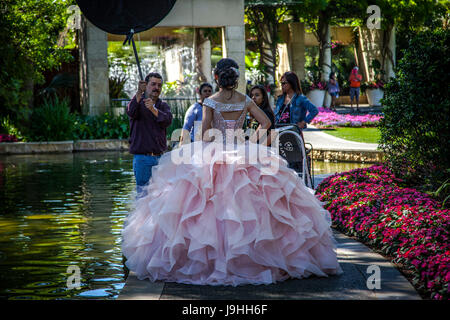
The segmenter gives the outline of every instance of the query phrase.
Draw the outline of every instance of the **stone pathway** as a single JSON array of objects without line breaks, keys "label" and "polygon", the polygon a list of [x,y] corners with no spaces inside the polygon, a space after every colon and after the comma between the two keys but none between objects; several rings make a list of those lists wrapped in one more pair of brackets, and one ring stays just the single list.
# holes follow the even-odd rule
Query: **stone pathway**
[{"label": "stone pathway", "polygon": [[[129,275],[124,288],[119,296],[118,300],[268,300],[391,300],[395,299],[408,300],[417,300],[422,299],[412,286],[393,265],[380,255],[373,252],[367,247],[356,241],[334,230],[334,235],[337,242],[337,251],[338,259],[344,273],[338,276],[333,276],[326,278],[312,277],[305,279],[293,279],[269,285],[247,285],[235,287],[227,286],[203,286],[172,283],[165,283],[160,281],[153,283],[148,280],[138,280],[133,273]],[[367,284],[374,271],[368,270],[369,266],[374,266],[380,270],[380,289],[369,289]]]},{"label": "stone pathway", "polygon": [[356,111],[356,105],[355,103],[353,107],[355,110],[355,112],[352,112],[350,104],[343,104],[336,107],[336,112],[339,114],[347,114],[351,113],[356,115],[359,114],[377,113],[378,114],[382,113],[382,107],[380,106],[370,106],[367,104],[360,104],[359,107],[360,111],[358,114]]},{"label": "stone pathway", "polygon": [[326,178],[334,174],[332,173],[328,173],[330,174],[318,174],[314,175],[314,189],[316,189],[319,184]]},{"label": "stone pathway", "polygon": [[364,143],[351,141],[340,138],[327,134],[311,125],[308,125],[308,128],[303,131],[304,138],[306,143],[311,143],[314,149],[332,150],[337,151],[377,151],[378,144],[368,143]]},{"label": "stone pathway", "polygon": [[[382,161],[384,157],[384,152],[378,149],[378,144],[374,143],[364,143],[351,141],[336,137],[316,128],[313,125],[309,124],[307,129],[303,130],[303,135],[306,143],[310,143],[313,148],[313,157],[317,160],[351,162],[361,162],[374,163]],[[367,105],[360,105],[361,115],[370,112],[379,112],[380,107],[370,107]],[[342,114],[346,114],[350,113],[350,106],[339,106],[337,109],[337,113]]]},{"label": "stone pathway", "polygon": [[[361,243],[350,238],[333,229],[333,233],[337,243],[337,252],[338,260],[344,272],[342,275],[325,278],[313,277],[305,279],[292,279],[275,284],[254,286],[248,285],[235,287],[225,286],[203,286],[158,282],[153,283],[148,280],[138,280],[134,273],[130,273],[118,298],[120,300],[253,300],[385,300],[421,300],[420,296],[404,276],[390,262]],[[380,289],[369,289],[367,284],[369,278],[374,272],[368,269],[370,265],[380,269]],[[332,174],[315,175],[315,188],[324,179]]]},{"label": "stone pathway", "polygon": [[[351,141],[340,138],[330,135],[323,131],[318,129],[309,123],[307,130],[306,128],[303,132],[306,143],[311,143],[314,149],[319,149],[341,151],[377,151],[378,144],[368,143],[363,143]],[[381,112],[381,107],[371,107],[367,105],[360,105],[361,113],[351,113],[356,114],[379,113]],[[350,105],[341,105],[336,108],[336,112],[339,114],[348,114],[352,112],[351,111]]]}]

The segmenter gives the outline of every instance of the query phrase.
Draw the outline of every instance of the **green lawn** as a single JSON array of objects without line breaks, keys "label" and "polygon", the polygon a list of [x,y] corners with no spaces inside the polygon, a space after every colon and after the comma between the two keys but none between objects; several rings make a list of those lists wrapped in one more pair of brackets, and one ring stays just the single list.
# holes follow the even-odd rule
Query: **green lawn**
[{"label": "green lawn", "polygon": [[335,130],[328,130],[322,131],[328,134],[332,135],[336,137],[352,141],[368,143],[378,143],[380,136],[380,131],[376,128],[362,128],[344,127],[342,128],[338,128]]}]

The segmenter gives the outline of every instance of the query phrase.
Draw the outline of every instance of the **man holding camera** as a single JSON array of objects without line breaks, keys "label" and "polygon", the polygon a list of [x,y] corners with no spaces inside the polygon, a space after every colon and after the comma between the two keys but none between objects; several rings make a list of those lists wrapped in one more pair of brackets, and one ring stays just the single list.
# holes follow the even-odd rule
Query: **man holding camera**
[{"label": "man holding camera", "polygon": [[138,90],[136,94],[127,106],[127,114],[130,120],[130,153],[134,155],[133,162],[133,167],[137,188],[137,196],[142,197],[146,195],[145,188],[151,178],[153,166],[157,165],[161,156],[167,148],[166,130],[172,122],[172,115],[169,107],[167,103],[159,99],[162,87],[162,76],[158,73],[150,73],[146,76],[145,81],[140,81],[138,85]]}]

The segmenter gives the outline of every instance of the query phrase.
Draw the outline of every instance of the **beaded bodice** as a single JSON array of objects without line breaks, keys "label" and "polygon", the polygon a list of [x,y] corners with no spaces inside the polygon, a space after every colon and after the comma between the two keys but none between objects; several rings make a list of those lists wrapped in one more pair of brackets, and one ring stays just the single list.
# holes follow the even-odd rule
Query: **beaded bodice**
[{"label": "beaded bodice", "polygon": [[[247,95],[246,98],[242,103],[236,104],[226,104],[207,98],[204,100],[203,105],[209,107],[213,109],[212,128],[220,130],[223,136],[225,142],[229,142],[233,141],[234,131],[243,127],[243,125],[247,111],[247,105],[251,100]],[[235,112],[237,111],[241,111],[240,116],[235,120],[225,120],[222,113],[231,112]]]}]

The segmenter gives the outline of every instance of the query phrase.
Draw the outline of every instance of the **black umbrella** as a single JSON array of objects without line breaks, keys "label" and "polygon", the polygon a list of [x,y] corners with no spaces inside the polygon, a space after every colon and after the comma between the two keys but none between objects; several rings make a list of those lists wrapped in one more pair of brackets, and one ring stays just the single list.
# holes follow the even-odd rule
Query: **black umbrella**
[{"label": "black umbrella", "polygon": [[133,35],[151,28],[157,24],[169,13],[176,1],[177,0],[84,0],[76,0],[80,9],[88,20],[93,24],[102,30],[109,33],[122,35],[126,35],[125,43],[132,43],[141,81],[143,79],[142,72],[140,66]]}]

